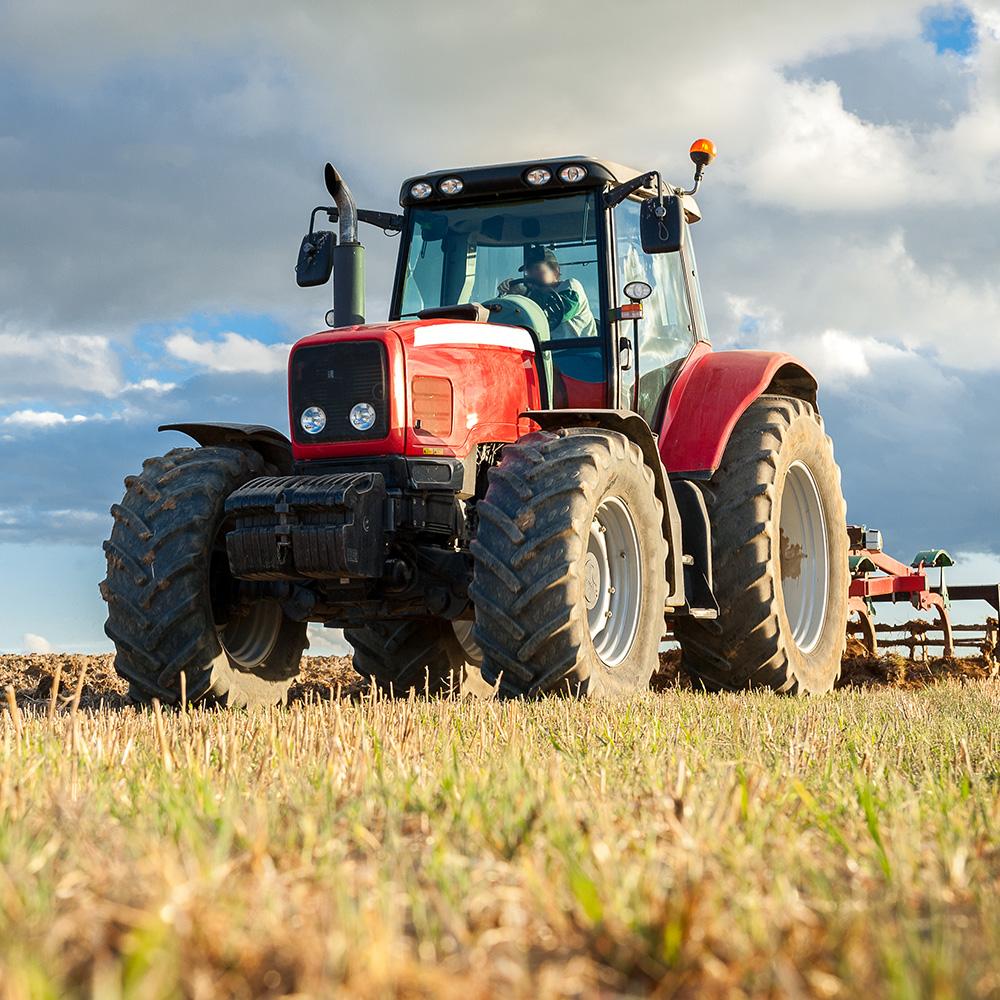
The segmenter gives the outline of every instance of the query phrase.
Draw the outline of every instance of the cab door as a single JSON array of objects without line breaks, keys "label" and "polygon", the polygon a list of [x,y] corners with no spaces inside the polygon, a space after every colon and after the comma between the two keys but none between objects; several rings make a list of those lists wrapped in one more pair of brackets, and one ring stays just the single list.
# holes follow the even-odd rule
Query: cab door
[{"label": "cab door", "polygon": [[[673,378],[701,336],[700,309],[698,303],[692,303],[690,291],[697,279],[688,263],[687,247],[674,253],[646,254],[642,248],[639,225],[640,200],[627,199],[615,208],[616,290],[618,306],[625,301],[622,289],[630,282],[640,280],[651,285],[652,293],[643,303],[643,316],[639,323],[639,348],[638,365],[634,359],[630,370],[621,371],[621,407],[634,409],[636,367],[639,372],[639,413],[651,427],[658,427]],[[633,322],[625,321],[618,324],[618,337],[633,339]]]}]

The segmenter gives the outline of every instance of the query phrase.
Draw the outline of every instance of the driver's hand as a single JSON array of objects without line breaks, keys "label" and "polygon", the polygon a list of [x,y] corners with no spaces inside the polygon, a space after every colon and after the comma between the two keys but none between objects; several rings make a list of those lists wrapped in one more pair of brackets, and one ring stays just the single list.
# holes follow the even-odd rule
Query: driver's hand
[{"label": "driver's hand", "polygon": [[513,279],[505,279],[498,285],[497,294],[503,296],[510,294],[524,294],[524,286],[519,282]]}]

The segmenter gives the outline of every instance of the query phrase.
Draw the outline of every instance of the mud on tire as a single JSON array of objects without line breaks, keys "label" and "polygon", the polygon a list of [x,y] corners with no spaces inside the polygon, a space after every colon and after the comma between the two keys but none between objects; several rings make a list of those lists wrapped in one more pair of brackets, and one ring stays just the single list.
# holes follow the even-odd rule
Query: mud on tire
[{"label": "mud on tire", "polygon": [[115,670],[130,682],[131,698],[147,704],[154,697],[168,703],[180,701],[182,672],[189,701],[207,700],[233,707],[284,703],[291,680],[298,674],[302,652],[307,644],[305,624],[287,618],[275,600],[258,595],[259,585],[232,578],[225,547],[225,502],[230,494],[253,478],[274,472],[256,452],[228,447],[179,448],[160,458],[147,459],[139,476],[127,477],[125,498],[111,509],[115,525],[105,546],[109,571],[100,588],[109,608],[105,632],[116,644]]},{"label": "mud on tire", "polygon": [[475,564],[472,596],[477,614],[473,636],[483,652],[482,675],[508,697],[548,692],[621,693],[646,687],[657,664],[657,651],[664,629],[666,547],[662,530],[662,507],[655,494],[653,476],[638,447],[618,432],[570,427],[556,432],[538,431],[505,448],[502,463],[490,471],[489,490],[477,506],[480,524],[472,548]]},{"label": "mud on tire", "polygon": [[682,665],[695,681],[712,690],[766,686],[782,691],[820,693],[831,689],[837,678],[846,641],[847,596],[849,582],[845,507],[831,441],[824,431],[822,420],[810,404],[797,399],[763,395],[748,408],[735,426],[721,465],[704,491],[712,528],[714,591],[721,609],[718,620],[676,619],[674,632],[682,647]]}]

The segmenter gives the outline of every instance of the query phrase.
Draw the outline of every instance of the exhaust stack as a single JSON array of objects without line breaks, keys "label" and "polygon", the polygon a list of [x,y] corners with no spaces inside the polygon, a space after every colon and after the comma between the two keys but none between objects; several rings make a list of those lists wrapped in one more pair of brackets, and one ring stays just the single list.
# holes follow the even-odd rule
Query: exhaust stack
[{"label": "exhaust stack", "polygon": [[334,167],[328,162],[325,169],[326,186],[339,211],[339,244],[332,249],[333,269],[333,326],[338,328],[365,323],[364,261],[364,248],[358,240],[358,215],[355,201],[348,187]]}]

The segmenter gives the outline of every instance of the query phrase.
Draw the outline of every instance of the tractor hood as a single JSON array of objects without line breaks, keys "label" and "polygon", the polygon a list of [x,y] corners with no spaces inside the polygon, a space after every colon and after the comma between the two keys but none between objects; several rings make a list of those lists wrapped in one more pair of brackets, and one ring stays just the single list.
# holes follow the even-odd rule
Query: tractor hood
[{"label": "tractor hood", "polygon": [[314,334],[295,343],[289,358],[289,416],[294,455],[298,462],[364,455],[379,456],[393,455],[466,457],[484,442],[512,442],[534,426],[519,414],[542,405],[533,334],[522,327],[448,319],[430,319],[362,325]]}]

